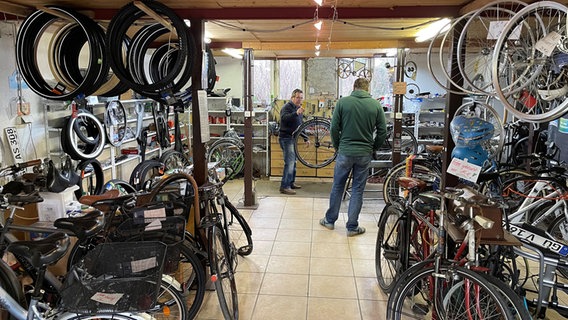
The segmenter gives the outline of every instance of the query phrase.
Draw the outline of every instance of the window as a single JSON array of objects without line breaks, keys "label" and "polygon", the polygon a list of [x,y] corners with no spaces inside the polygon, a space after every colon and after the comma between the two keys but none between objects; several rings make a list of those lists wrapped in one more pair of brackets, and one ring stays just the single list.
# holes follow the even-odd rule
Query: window
[{"label": "window", "polygon": [[254,60],[254,65],[253,92],[254,96],[253,99],[255,104],[270,105],[271,101],[272,91],[272,83],[273,65],[273,61],[269,60]]},{"label": "window", "polygon": [[278,60],[279,74],[279,89],[278,98],[281,99],[286,100],[290,99],[292,91],[295,89],[303,89],[302,83],[303,75],[303,60]]},{"label": "window", "polygon": [[393,95],[393,83],[395,80],[395,74],[396,58],[392,57],[378,57],[373,59],[373,77],[371,83],[371,88],[370,90],[373,97],[380,98],[384,106],[388,108],[394,104]]}]

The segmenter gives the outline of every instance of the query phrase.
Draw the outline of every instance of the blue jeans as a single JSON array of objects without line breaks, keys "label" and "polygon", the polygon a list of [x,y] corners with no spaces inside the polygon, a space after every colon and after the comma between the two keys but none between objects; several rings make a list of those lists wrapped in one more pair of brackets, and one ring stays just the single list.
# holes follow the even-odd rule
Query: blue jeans
[{"label": "blue jeans", "polygon": [[328,223],[335,223],[338,217],[346,182],[352,170],[352,191],[348,208],[348,220],[346,224],[347,230],[355,230],[358,226],[358,218],[362,207],[363,195],[369,173],[369,166],[372,159],[372,155],[364,156],[346,156],[338,153],[335,164],[332,190],[330,195],[329,208],[325,214],[325,218]]},{"label": "blue jeans", "polygon": [[283,189],[290,189],[295,181],[296,173],[296,156],[294,148],[294,138],[280,138],[279,143],[282,149],[283,153],[284,161],[284,165],[283,174],[280,187]]}]

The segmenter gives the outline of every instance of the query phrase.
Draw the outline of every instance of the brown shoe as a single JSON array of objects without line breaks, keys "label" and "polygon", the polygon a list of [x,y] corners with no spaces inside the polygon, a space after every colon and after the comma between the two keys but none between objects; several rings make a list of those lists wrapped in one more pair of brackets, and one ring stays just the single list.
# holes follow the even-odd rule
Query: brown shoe
[{"label": "brown shoe", "polygon": [[301,189],[302,187],[303,186],[294,183],[293,185],[292,183],[291,189]]},{"label": "brown shoe", "polygon": [[280,193],[290,195],[295,195],[296,193],[295,191],[289,188],[283,189],[285,188],[280,188]]}]

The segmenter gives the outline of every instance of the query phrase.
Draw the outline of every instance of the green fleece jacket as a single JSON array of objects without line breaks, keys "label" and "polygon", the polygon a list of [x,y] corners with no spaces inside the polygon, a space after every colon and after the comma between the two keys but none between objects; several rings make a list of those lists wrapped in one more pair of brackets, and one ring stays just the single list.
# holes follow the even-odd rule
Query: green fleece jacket
[{"label": "green fleece jacket", "polygon": [[382,106],[377,100],[373,99],[367,91],[359,90],[355,90],[348,96],[339,99],[335,107],[332,119],[331,128],[332,141],[335,148],[341,154],[349,156],[362,156],[371,154],[374,150],[378,150],[383,143],[387,135],[385,115]]}]

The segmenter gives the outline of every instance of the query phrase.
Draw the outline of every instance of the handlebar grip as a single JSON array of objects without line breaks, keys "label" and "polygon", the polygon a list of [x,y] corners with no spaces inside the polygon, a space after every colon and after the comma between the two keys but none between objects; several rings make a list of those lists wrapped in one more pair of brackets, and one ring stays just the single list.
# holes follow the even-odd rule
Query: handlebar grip
[{"label": "handlebar grip", "polygon": [[25,162],[17,164],[18,167],[21,168],[25,168],[34,166],[39,165],[43,162],[42,161],[41,159],[35,159],[37,160],[32,160]]}]

